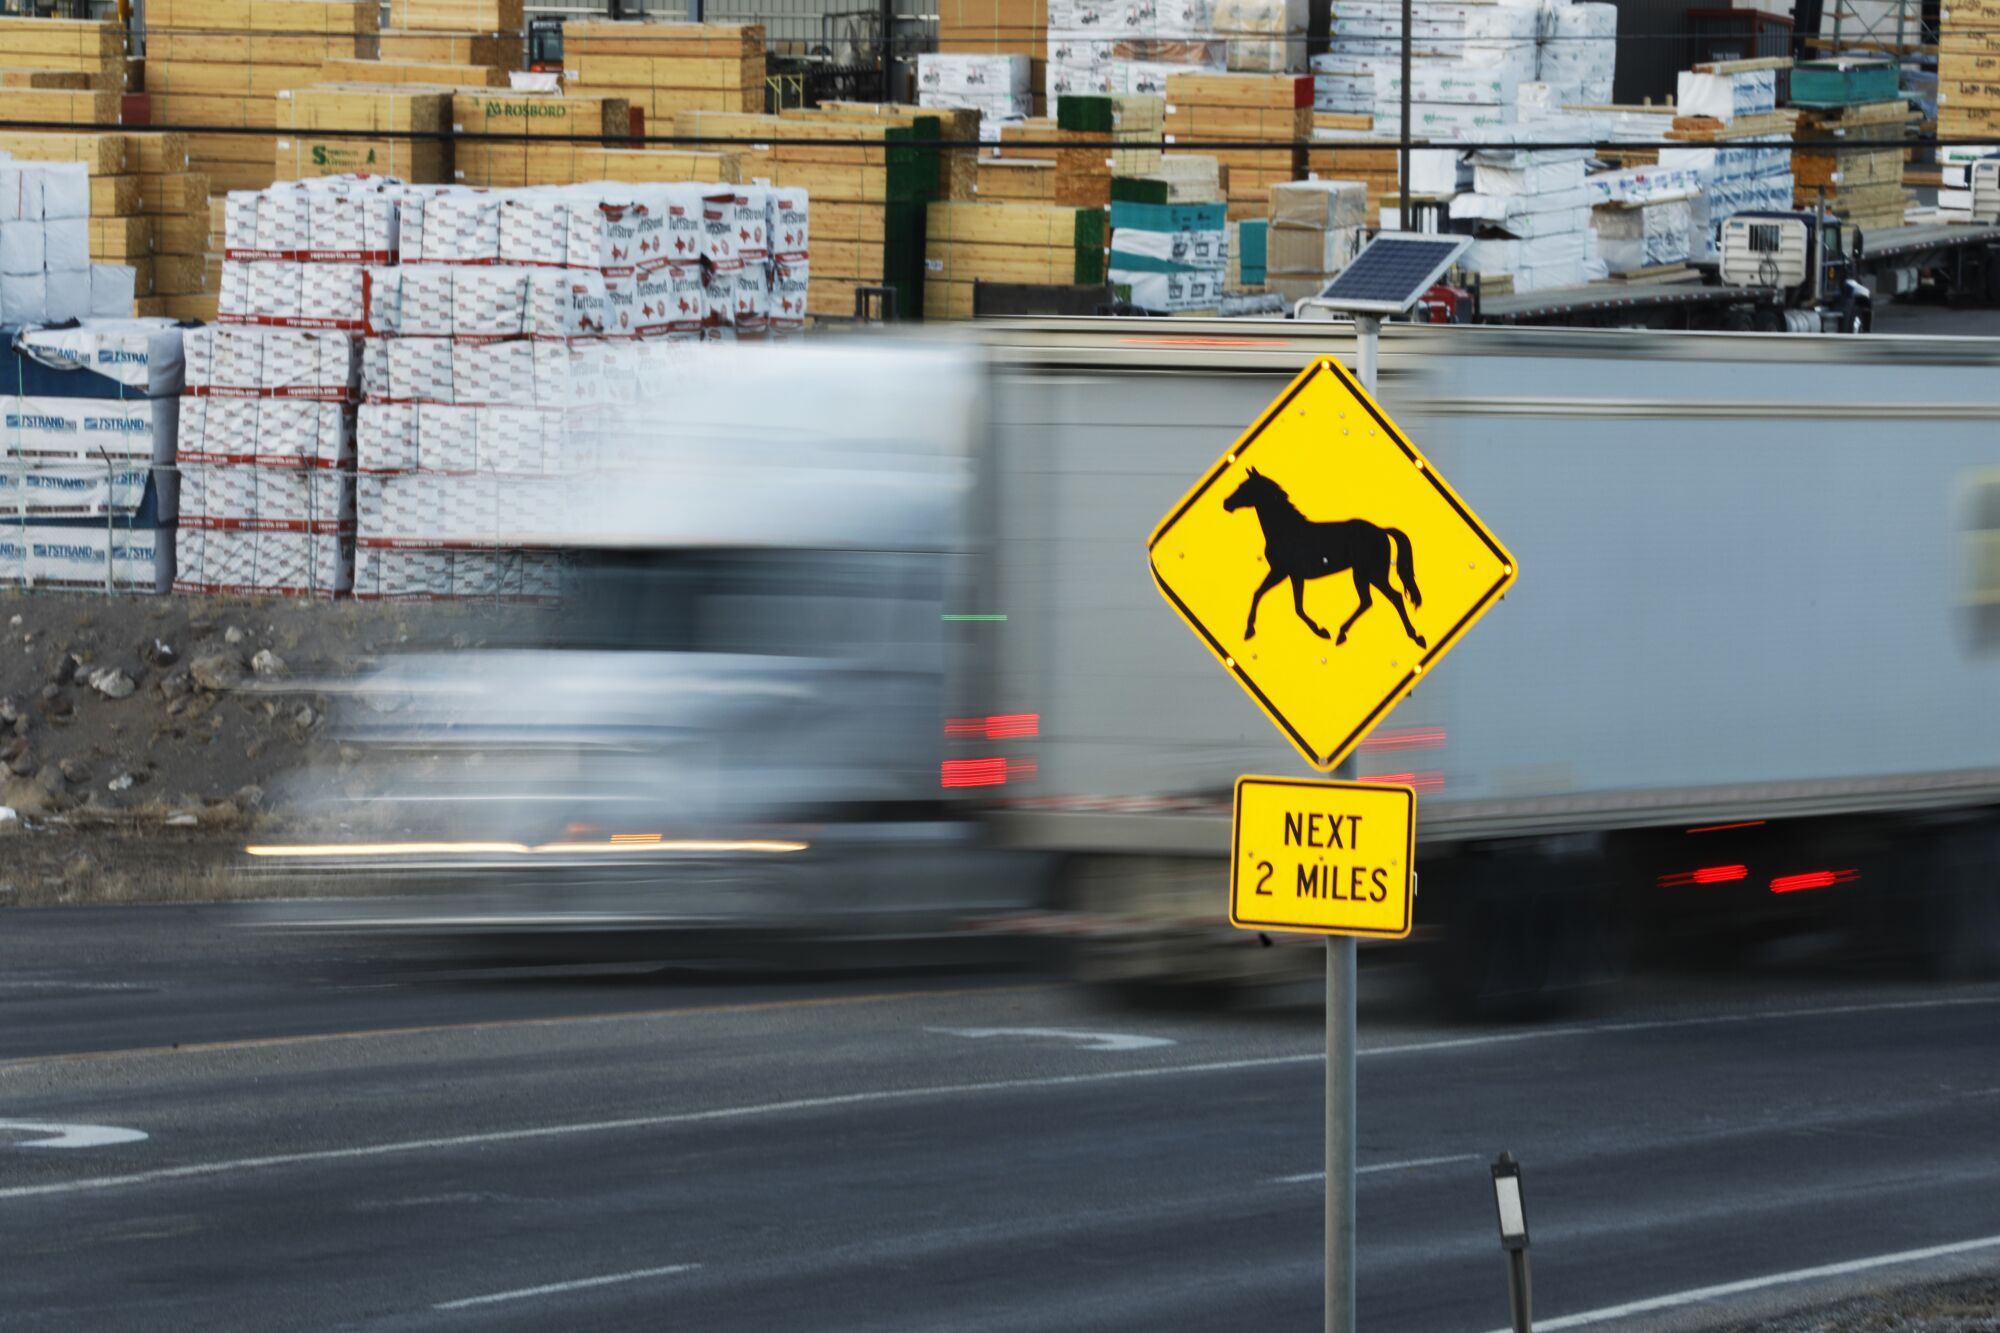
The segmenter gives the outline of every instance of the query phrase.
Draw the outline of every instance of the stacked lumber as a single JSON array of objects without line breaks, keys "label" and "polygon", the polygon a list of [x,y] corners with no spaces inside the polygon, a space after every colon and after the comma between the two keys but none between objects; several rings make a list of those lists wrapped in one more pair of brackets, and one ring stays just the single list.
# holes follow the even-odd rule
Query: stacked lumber
[{"label": "stacked lumber", "polygon": [[52,89],[14,85],[0,87],[0,121],[67,127],[77,125],[117,125],[120,120],[121,93],[113,90]]},{"label": "stacked lumber", "polygon": [[459,137],[453,143],[454,179],[461,184],[489,187],[513,187],[543,184],[566,184],[590,178],[579,173],[594,149],[617,146],[630,136],[629,107],[624,98],[495,92],[459,92],[452,97],[452,129]]},{"label": "stacked lumber", "polygon": [[974,193],[980,201],[1054,202],[1057,164],[1053,158],[1000,157],[979,159]]},{"label": "stacked lumber", "polygon": [[[1379,147],[1316,147],[1308,150],[1308,176],[1313,179],[1354,181],[1364,185],[1369,218],[1379,217],[1381,209],[1399,196],[1399,151],[1394,144]],[[1351,140],[1354,135],[1342,134],[1334,137]]]},{"label": "stacked lumber", "polygon": [[978,145],[981,141],[981,112],[971,108],[913,107],[905,105],[838,101],[827,101],[808,112],[795,109],[781,113],[793,119],[805,113],[820,121],[885,122],[908,126],[920,118],[936,119],[941,140],[966,144],[966,148],[946,150],[939,163],[941,198],[971,201],[976,193]]},{"label": "stacked lumber", "polygon": [[182,319],[213,319],[215,312],[215,287],[208,281],[206,253],[210,243],[209,220],[210,179],[204,173],[188,170],[187,136],[180,134],[134,136],[136,173],[141,183],[141,207],[150,225],[153,247],[149,274],[141,273],[138,312]]},{"label": "stacked lumber", "polygon": [[380,32],[377,47],[382,62],[462,65],[495,68],[502,76],[497,86],[507,86],[506,72],[523,68],[524,46],[520,30],[484,32],[436,32],[400,29],[393,24]]},{"label": "stacked lumber", "polygon": [[[1102,209],[1026,203],[941,201],[927,206],[923,314],[926,319],[965,319],[974,314],[974,283],[985,282],[1068,286],[1101,284],[1105,278],[1106,214]],[[815,264],[819,255],[819,240],[815,236]]]},{"label": "stacked lumber", "polygon": [[508,72],[494,65],[354,59],[324,61],[320,79],[327,83],[422,84],[452,88],[508,87]]},{"label": "stacked lumber", "polygon": [[387,26],[399,30],[417,32],[436,32],[445,34],[521,32],[524,21],[523,0],[390,0]]},{"label": "stacked lumber", "polygon": [[1164,121],[1166,142],[1225,143],[1228,147],[1202,147],[1228,168],[1227,199],[1231,219],[1263,216],[1268,206],[1271,185],[1300,178],[1307,168],[1303,143],[1313,134],[1312,79],[1287,75],[1196,73],[1169,76]]},{"label": "stacked lumber", "polygon": [[643,111],[649,130],[662,133],[678,113],[689,110],[760,112],[764,107],[765,69],[765,31],[762,24],[571,20],[564,27],[564,77],[566,86],[585,93],[622,98]]},{"label": "stacked lumber", "polygon": [[1711,143],[1792,135],[1800,112],[1793,107],[1778,110],[1738,115],[1726,121],[1710,116],[1676,116],[1663,137],[1670,141],[1700,143]]},{"label": "stacked lumber", "polygon": [[135,136],[122,132],[23,131],[0,132],[0,155],[30,162],[82,162],[90,181],[89,238],[92,262],[131,264],[135,270],[135,296],[144,297],[150,293],[151,268],[147,262],[152,250],[152,231],[143,214],[143,198]]},{"label": "stacked lumber", "polygon": [[88,80],[84,84],[10,81],[7,86],[37,88],[83,88],[121,93],[128,85],[124,37],[119,24],[112,20],[80,20],[8,16],[0,18],[0,59],[13,71],[81,74]]},{"label": "stacked lumber", "polygon": [[816,317],[852,315],[857,286],[886,286],[897,290],[898,313],[907,317],[923,309],[925,205],[940,198],[944,173],[938,148],[917,146],[941,139],[944,129],[936,115],[924,111],[899,124],[886,115],[862,118],[831,112],[789,112],[781,116],[691,110],[677,116],[676,132],[689,137],[740,141],[734,149],[745,176],[802,189],[812,201],[812,241],[806,313]]},{"label": "stacked lumber", "polygon": [[65,89],[87,90],[93,88],[92,75],[81,71],[24,67],[0,67],[0,88]]},{"label": "stacked lumber", "polygon": [[1941,185],[1937,203],[1947,218],[1965,219],[1971,216],[1972,194],[1967,163],[2000,150],[2000,0],[1953,0],[1945,7],[1939,31],[1937,134],[1944,139],[1986,139],[1985,144],[1955,145],[1940,149]]},{"label": "stacked lumber", "polygon": [[[449,87],[418,84],[331,83],[310,85],[278,94],[275,116],[277,133],[273,148],[273,173],[278,181],[358,173],[396,176],[416,184],[441,184],[453,181],[451,143],[442,136],[451,131],[455,92]],[[356,131],[381,137],[353,137]]]},{"label": "stacked lumber", "polygon": [[[1054,140],[1059,127],[1055,117],[1034,117],[1000,128],[997,144],[989,142],[982,149],[982,155],[1002,156],[1010,146],[1026,143],[1046,144]],[[1032,150],[1034,155],[1045,156],[1053,149],[1039,148]]]},{"label": "stacked lumber", "polygon": [[1901,226],[1914,196],[1903,188],[1903,135],[1912,114],[1907,104],[1900,99],[1840,107],[1803,110],[1797,135],[1803,140],[1839,140],[1822,146],[1794,146],[1792,158],[1795,208],[1815,208],[1823,194],[1828,210],[1865,230]]},{"label": "stacked lumber", "polygon": [[1162,157],[1160,144],[1165,130],[1166,101],[1163,97],[1138,95],[1065,95],[1058,98],[1057,128],[1111,138],[1114,142],[1107,152],[1110,173],[1119,176],[1145,176],[1155,171]]},{"label": "stacked lumber", "polygon": [[573,156],[577,182],[605,180],[632,183],[669,183],[686,181],[728,183],[746,183],[739,155],[733,152],[693,151],[674,149],[656,150],[632,148],[582,148]]},{"label": "stacked lumber", "polygon": [[1047,80],[1047,33],[1049,22],[1047,0],[942,0],[937,9],[937,51],[944,53],[1028,56],[1030,63],[1029,85],[1035,116],[1046,115],[1045,91]]},{"label": "stacked lumber", "polygon": [[[147,80],[155,123],[229,130],[274,129],[277,92],[318,82],[324,61],[373,55],[379,6],[372,0],[153,0],[148,7]],[[191,168],[207,174],[215,190],[264,188],[273,180],[273,149],[268,135],[195,132],[189,146]]]}]

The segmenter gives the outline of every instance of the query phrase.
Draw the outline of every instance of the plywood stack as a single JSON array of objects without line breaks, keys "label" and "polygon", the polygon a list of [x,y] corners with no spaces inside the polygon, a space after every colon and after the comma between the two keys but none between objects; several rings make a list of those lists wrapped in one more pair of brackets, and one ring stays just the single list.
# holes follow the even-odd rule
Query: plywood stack
[{"label": "plywood stack", "polygon": [[1268,207],[1271,185],[1300,178],[1307,167],[1302,144],[1312,136],[1312,79],[1285,75],[1203,73],[1172,75],[1168,81],[1164,122],[1166,143],[1186,142],[1202,145],[1197,151],[1214,154],[1229,170],[1227,201],[1231,218],[1262,216]]},{"label": "plywood stack", "polygon": [[[272,170],[279,181],[357,173],[394,176],[416,184],[443,184],[453,180],[451,143],[444,137],[452,128],[455,92],[448,87],[418,84],[314,84],[278,94]],[[354,137],[356,131],[381,137]]]},{"label": "plywood stack", "polygon": [[457,94],[453,97],[454,177],[460,184],[489,187],[571,183],[590,178],[579,173],[597,149],[617,146],[630,136],[629,106],[623,98],[502,92]]},{"label": "plywood stack", "polygon": [[189,147],[191,168],[207,174],[215,191],[268,186],[274,178],[271,136],[220,131],[274,129],[277,92],[319,82],[324,61],[374,55],[379,5],[369,0],[152,0],[148,12],[147,82],[154,122],[184,127],[212,127],[215,132],[194,132]]},{"label": "plywood stack", "polygon": [[[115,21],[55,19],[7,16],[0,18],[0,62],[13,70],[82,74],[88,81],[81,86],[98,91],[123,92],[129,83],[123,32]],[[13,87],[68,88],[70,83],[10,82]]]},{"label": "plywood stack", "polygon": [[926,319],[965,319],[974,314],[974,283],[983,282],[1071,286],[1101,284],[1105,277],[1106,213],[1100,209],[1024,203],[988,203],[945,201],[929,204],[926,233],[923,314]]},{"label": "plywood stack", "polygon": [[1194,203],[1226,201],[1229,170],[1213,155],[1176,153],[1163,156],[1157,167],[1147,175],[1131,178],[1162,183],[1167,187],[1166,203]]},{"label": "plywood stack", "polygon": [[1800,141],[1825,140],[1826,146],[1794,146],[1792,160],[1795,208],[1816,208],[1823,194],[1829,211],[1866,230],[1901,226],[1914,196],[1903,188],[1903,138],[1905,126],[1913,114],[1901,99],[1835,108],[1803,110],[1797,134]]},{"label": "plywood stack", "polygon": [[1229,264],[1229,226],[1224,202],[1166,203],[1166,186],[1160,182],[1121,181],[1109,215],[1113,230],[1108,277],[1123,299],[1139,309],[1159,313],[1182,314],[1214,310],[1219,306]]},{"label": "plywood stack", "polygon": [[622,98],[645,113],[645,123],[650,133],[670,133],[675,115],[690,110],[756,112],[764,109],[765,31],[761,24],[572,20],[565,24],[563,45],[565,86],[582,93]]},{"label": "plywood stack", "polygon": [[345,59],[326,61],[322,67],[322,81],[330,83],[422,84],[454,88],[509,87],[509,72],[495,65],[460,63]]},{"label": "plywood stack", "polygon": [[634,183],[702,182],[741,183],[745,181],[739,155],[733,152],[692,151],[675,149],[603,148],[580,148],[573,158],[577,182],[604,180]]},{"label": "plywood stack", "polygon": [[1318,179],[1336,179],[1360,182],[1367,188],[1368,217],[1377,217],[1383,202],[1396,196],[1399,190],[1399,155],[1395,146],[1385,141],[1382,147],[1354,146],[1371,137],[1373,122],[1372,115],[1322,111],[1314,113],[1312,136],[1315,140],[1330,140],[1350,147],[1314,147],[1307,149],[1307,176]]},{"label": "plywood stack", "polygon": [[858,117],[836,111],[769,116],[719,112],[686,111],[677,118],[676,133],[693,137],[742,141],[737,151],[744,175],[804,189],[812,200],[812,255],[807,310],[814,317],[851,317],[857,286],[886,286],[896,290],[900,315],[922,310],[924,206],[940,198],[944,171],[936,144],[945,132],[937,116],[926,111],[898,124],[885,115]]},{"label": "plywood stack", "polygon": [[1027,56],[1030,61],[1029,86],[1034,116],[1046,115],[1048,0],[942,0],[937,9],[938,52],[948,53]]}]

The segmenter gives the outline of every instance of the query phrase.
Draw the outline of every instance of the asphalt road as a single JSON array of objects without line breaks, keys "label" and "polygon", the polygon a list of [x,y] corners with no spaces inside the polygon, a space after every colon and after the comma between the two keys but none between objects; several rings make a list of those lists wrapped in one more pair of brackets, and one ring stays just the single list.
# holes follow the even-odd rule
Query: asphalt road
[{"label": "asphalt road", "polygon": [[[1312,1329],[1319,1327],[1321,1035],[1312,1007],[1220,1015],[1108,1012],[1058,980],[1030,975],[874,976],[810,982],[623,973],[536,979],[419,972],[358,949],[245,936],[219,908],[21,910],[0,914],[1,1327],[26,1329],[667,1328],[714,1330]],[[1671,1328],[1810,1293],[2000,1258],[2000,986],[1935,988],[1810,968],[1759,977],[1651,980],[1557,1026],[1453,1029],[1429,1020],[1378,973],[1363,986],[1359,1296],[1364,1329],[1483,1332],[1505,1322],[1504,1280],[1484,1162],[1505,1147],[1525,1161],[1540,1327]],[[1981,1239],[1987,1244],[1917,1263],[1755,1286],[1772,1275]],[[147,1136],[88,1147],[37,1146],[59,1131],[31,1125],[103,1125]],[[1749,1288],[1667,1308],[1592,1314],[1693,1289],[1749,1282]],[[993,1028],[1112,1034],[1096,1040]]]}]

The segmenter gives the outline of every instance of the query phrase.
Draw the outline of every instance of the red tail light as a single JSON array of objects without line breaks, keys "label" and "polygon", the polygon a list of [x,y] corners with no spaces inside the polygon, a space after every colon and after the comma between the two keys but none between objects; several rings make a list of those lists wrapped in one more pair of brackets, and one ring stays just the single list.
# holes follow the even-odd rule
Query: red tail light
[{"label": "red tail light", "polygon": [[1003,758],[944,760],[941,766],[941,786],[948,789],[1004,785],[1007,779],[1007,761]]},{"label": "red tail light", "polygon": [[1036,737],[1039,733],[1039,714],[1024,713],[968,718],[952,718],[945,721],[946,736],[994,739],[1015,739]]},{"label": "red tail light", "polygon": [[1859,870],[1848,869],[1844,870],[1823,870],[1776,877],[1770,881],[1770,891],[1775,894],[1818,889],[1858,880]]},{"label": "red tail light", "polygon": [[1661,876],[1657,881],[1660,887],[1676,887],[1724,883],[1746,879],[1748,875],[1747,867],[1740,864],[1705,867],[1692,871]]},{"label": "red tail light", "polygon": [[1436,771],[1410,772],[1360,775],[1357,782],[1407,786],[1421,794],[1443,791],[1445,784],[1444,774]]},{"label": "red tail light", "polygon": [[1408,729],[1379,731],[1362,741],[1358,749],[1363,752],[1382,752],[1441,748],[1446,742],[1446,731],[1441,728],[1428,729]]}]

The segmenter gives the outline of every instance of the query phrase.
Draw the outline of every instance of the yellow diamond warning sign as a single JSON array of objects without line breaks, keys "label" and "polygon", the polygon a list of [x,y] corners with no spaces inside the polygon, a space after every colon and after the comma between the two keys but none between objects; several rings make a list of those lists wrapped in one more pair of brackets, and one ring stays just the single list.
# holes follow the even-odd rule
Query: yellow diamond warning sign
[{"label": "yellow diamond warning sign", "polygon": [[1236,784],[1232,842],[1230,920],[1238,928],[1402,938],[1412,926],[1415,793],[1409,787],[1244,775]]},{"label": "yellow diamond warning sign", "polygon": [[1149,546],[1152,572],[1166,598],[1312,765],[1331,771],[1503,593],[1515,577],[1515,561],[1381,409],[1333,359],[1321,358],[1305,369],[1154,531]]}]

